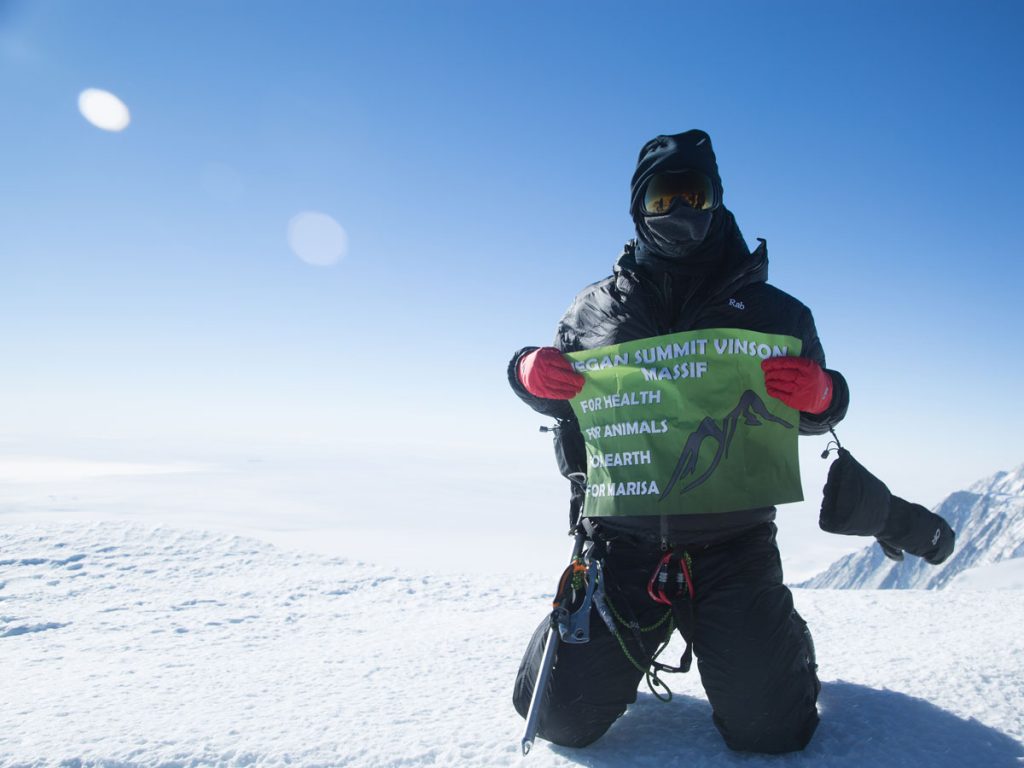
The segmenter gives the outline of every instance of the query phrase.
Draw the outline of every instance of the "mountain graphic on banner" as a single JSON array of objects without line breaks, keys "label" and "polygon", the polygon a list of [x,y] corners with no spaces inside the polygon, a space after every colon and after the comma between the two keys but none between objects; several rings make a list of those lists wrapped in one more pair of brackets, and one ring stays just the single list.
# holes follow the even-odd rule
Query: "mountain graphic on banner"
[{"label": "mountain graphic on banner", "polygon": [[741,419],[746,426],[757,427],[768,421],[790,429],[794,426],[786,421],[771,414],[760,397],[751,390],[745,390],[735,408],[723,418],[721,428],[711,416],[705,418],[687,440],[669,482],[661,495],[661,499],[665,498],[679,481],[695,474],[700,455],[705,439],[710,438],[716,442],[717,448],[711,462],[703,473],[683,487],[679,493],[685,493],[706,481],[713,473],[723,458],[727,458],[729,449]]}]

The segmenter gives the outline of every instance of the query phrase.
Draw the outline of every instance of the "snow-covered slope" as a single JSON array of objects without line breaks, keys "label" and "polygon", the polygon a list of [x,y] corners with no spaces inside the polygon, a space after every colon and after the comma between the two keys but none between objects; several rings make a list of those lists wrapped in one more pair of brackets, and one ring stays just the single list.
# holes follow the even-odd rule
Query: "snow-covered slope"
[{"label": "snow-covered slope", "polygon": [[1018,590],[1024,590],[1024,556],[970,569],[961,573],[946,585],[946,589],[983,590],[1001,589]]},{"label": "snow-covered slope", "polygon": [[938,566],[932,566],[922,559],[908,555],[900,564],[888,559],[874,542],[863,550],[840,559],[825,571],[798,586],[814,588],[943,588],[966,570],[984,567],[1010,559],[1024,557],[1024,464],[1009,472],[1000,472],[971,486],[968,490],[953,493],[932,510],[945,518],[957,533],[956,550],[946,562]]},{"label": "snow-covered slope", "polygon": [[525,761],[518,753],[522,722],[511,707],[511,688],[519,658],[532,629],[550,608],[548,580],[437,576],[419,572],[390,572],[375,566],[277,549],[273,545],[227,535],[141,526],[133,523],[51,524],[0,527],[0,766],[358,766],[451,767],[549,766],[780,766],[1020,766],[1024,756],[1024,606],[1015,593],[796,591],[796,603],[814,630],[822,676],[821,727],[807,751],[784,758],[733,755],[721,744],[695,673],[670,678],[676,699],[661,705],[647,691],[601,741],[581,752],[539,742]]}]

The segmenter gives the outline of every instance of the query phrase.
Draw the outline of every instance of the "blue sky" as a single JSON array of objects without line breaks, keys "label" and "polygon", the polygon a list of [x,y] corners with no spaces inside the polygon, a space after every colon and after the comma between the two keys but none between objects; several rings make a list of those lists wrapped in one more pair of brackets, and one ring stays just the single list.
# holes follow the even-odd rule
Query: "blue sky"
[{"label": "blue sky", "polygon": [[[978,477],[1021,464],[1024,417],[1015,400],[1022,379],[1020,290],[1024,60],[1019,41],[1024,6],[1013,2],[675,3],[643,8],[627,3],[9,2],[0,2],[0,141],[5,149],[0,187],[0,349],[5,451],[101,453],[112,439],[140,454],[173,443],[181,451],[218,444],[366,444],[402,455],[451,450],[506,456],[494,471],[554,472],[535,418],[506,390],[504,366],[514,348],[549,342],[556,321],[578,289],[606,274],[630,231],[627,188],[638,148],[653,135],[701,127],[713,136],[729,205],[749,242],[768,238],[772,282],[812,306],[830,362],[851,381],[853,405],[841,435],[898,492],[929,504]],[[285,233],[290,218],[307,209],[331,214],[349,235],[348,255],[333,267],[309,266],[290,253]],[[111,90],[130,106],[133,123],[122,133],[99,132],[77,113],[76,95],[89,86]]]}]

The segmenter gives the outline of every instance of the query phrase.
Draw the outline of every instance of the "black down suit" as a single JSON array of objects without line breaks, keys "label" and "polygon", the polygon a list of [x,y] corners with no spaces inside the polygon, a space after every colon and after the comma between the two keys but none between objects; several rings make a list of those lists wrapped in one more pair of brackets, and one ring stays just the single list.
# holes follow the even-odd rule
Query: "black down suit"
[{"label": "black down suit", "polygon": [[[729,747],[736,750],[776,753],[803,749],[818,723],[816,704],[818,686],[810,637],[785,585],[775,538],[774,507],[720,513],[637,517],[591,518],[595,537],[608,546],[605,561],[609,600],[644,626],[654,625],[666,610],[647,595],[646,584],[662,553],[663,540],[677,552],[685,550],[691,558],[694,592],[686,634],[692,643],[702,682],[713,710],[713,720]],[[792,297],[767,283],[767,250],[764,241],[751,254],[729,210],[719,206],[698,254],[699,269],[663,270],[645,249],[644,230],[638,221],[639,242],[628,243],[611,276],[589,286],[577,296],[558,326],[554,346],[566,353],[689,330],[732,327],[801,338],[802,354],[824,367],[826,361],[809,309]],[[591,641],[583,645],[561,644],[540,719],[539,735],[555,743],[580,748],[599,738],[635,699],[642,675],[624,654],[617,640],[596,617],[591,623]],[[557,420],[556,453],[562,474],[587,471],[583,439],[568,401],[537,398],[525,390],[516,376],[518,361],[534,348],[517,351],[509,366],[509,380],[517,395],[537,411]],[[521,716],[526,714],[543,650],[548,620],[544,619],[530,641],[515,684],[514,703]],[[821,415],[801,414],[800,433],[823,434],[846,414],[848,388],[841,374],[829,370],[834,390],[831,404]],[[667,623],[643,636],[647,657],[668,634]],[[579,508],[580,487],[573,485],[574,503]]]}]

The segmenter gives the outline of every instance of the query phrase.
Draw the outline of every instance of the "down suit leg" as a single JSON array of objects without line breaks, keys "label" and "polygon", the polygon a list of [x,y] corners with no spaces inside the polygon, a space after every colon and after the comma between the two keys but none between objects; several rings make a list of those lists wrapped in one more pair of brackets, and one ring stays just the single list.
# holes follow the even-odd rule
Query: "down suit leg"
[{"label": "down suit leg", "polygon": [[[791,593],[783,582],[774,524],[766,523],[721,543],[690,549],[694,590],[692,642],[700,676],[713,711],[713,721],[731,750],[780,754],[805,748],[818,724],[816,701],[819,688],[811,640],[805,624],[793,607]],[[563,746],[584,747],[601,737],[635,699],[643,674],[636,669],[595,612],[591,620],[591,641],[582,645],[560,645],[537,731],[542,738]],[[667,608],[652,601],[645,588],[661,553],[649,545],[637,546],[614,541],[605,562],[609,599],[624,612],[631,611],[642,626],[655,625]],[[546,619],[536,630],[526,650],[515,684],[514,704],[525,718],[541,659],[548,623]],[[648,657],[666,637],[667,625],[642,635]],[[621,634],[639,659],[638,648],[627,630]]]}]

